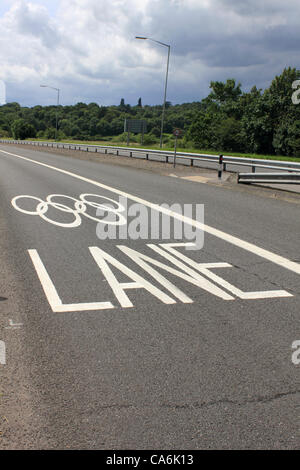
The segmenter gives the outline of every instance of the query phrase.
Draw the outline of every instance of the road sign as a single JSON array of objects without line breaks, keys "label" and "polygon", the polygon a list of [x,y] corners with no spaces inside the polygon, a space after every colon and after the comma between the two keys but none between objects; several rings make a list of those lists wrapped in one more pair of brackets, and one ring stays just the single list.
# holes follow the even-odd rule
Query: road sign
[{"label": "road sign", "polygon": [[147,131],[147,123],[145,120],[135,119],[125,119],[124,126],[124,132],[142,133],[146,133]]},{"label": "road sign", "polygon": [[135,119],[125,119],[124,124],[124,132],[127,132],[127,145],[129,145],[130,136],[130,132],[137,133],[141,133],[141,144],[143,144],[143,139],[144,135],[147,131],[147,123],[145,120]]},{"label": "road sign", "polygon": [[182,134],[182,130],[177,128],[173,130],[173,135],[176,137],[180,136]]}]

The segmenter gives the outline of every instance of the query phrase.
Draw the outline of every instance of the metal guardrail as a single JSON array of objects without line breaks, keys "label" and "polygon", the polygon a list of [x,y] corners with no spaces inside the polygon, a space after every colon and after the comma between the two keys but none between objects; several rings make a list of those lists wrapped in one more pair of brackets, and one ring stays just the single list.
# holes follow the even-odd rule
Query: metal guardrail
[{"label": "metal guardrail", "polygon": [[[271,170],[278,170],[293,172],[300,172],[300,163],[286,161],[276,160],[254,159],[241,157],[225,156],[220,160],[220,156],[216,155],[191,153],[181,152],[177,152],[176,158],[176,162],[183,164],[186,160],[192,166],[200,166],[199,163],[204,162],[216,163],[216,168],[220,173],[220,169],[226,171],[228,164],[230,167],[239,166],[251,167],[252,173],[256,173],[256,168],[265,168]],[[17,144],[43,146],[55,148],[63,148],[77,150],[96,152],[107,154],[114,154],[119,156],[140,157],[150,160],[150,156],[161,157],[167,162],[173,162],[174,156],[174,152],[170,151],[111,146],[106,146],[90,144],[83,144],[39,141],[17,140],[9,140],[1,139],[0,143]],[[237,172],[237,170],[232,169],[229,171]],[[221,166],[219,161],[222,161]],[[211,166],[206,168],[211,168]]]},{"label": "metal guardrail", "polygon": [[272,183],[281,184],[300,184],[300,173],[282,172],[280,173],[238,173],[238,183],[267,183],[274,184]]}]

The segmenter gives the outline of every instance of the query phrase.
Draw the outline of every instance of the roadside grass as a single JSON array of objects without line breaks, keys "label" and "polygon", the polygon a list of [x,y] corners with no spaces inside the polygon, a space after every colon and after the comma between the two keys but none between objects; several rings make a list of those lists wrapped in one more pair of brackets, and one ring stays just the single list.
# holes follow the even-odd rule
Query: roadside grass
[{"label": "roadside grass", "polygon": [[[300,157],[294,157],[279,155],[267,155],[247,153],[241,153],[222,151],[223,150],[218,151],[207,149],[183,148],[179,144],[177,147],[177,152],[193,153],[206,154],[218,155],[220,154],[246,158],[258,159],[275,160],[289,161],[296,162],[300,162]],[[112,142],[111,140],[95,141],[85,141],[68,139],[64,139],[59,141],[59,143],[66,143],[90,145],[99,145],[115,147],[127,147],[127,144],[123,142]],[[134,148],[140,149],[144,149],[161,150],[158,144],[146,145],[141,145],[134,142],[130,142],[129,147]],[[54,139],[37,139],[32,138],[27,140],[36,141],[42,141],[55,142]],[[163,146],[163,150],[174,151],[174,147],[167,146]],[[12,139],[6,139],[9,140],[14,140]]]}]

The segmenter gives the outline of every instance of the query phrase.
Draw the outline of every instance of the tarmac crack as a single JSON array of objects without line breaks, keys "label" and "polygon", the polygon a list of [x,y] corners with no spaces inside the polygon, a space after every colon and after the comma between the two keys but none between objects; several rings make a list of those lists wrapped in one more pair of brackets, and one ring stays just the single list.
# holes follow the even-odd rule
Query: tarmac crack
[{"label": "tarmac crack", "polygon": [[[271,285],[277,288],[282,288],[282,285],[277,282],[271,280],[266,276],[259,275],[259,274],[254,272],[250,272],[250,274],[256,278],[260,281],[264,282],[268,282]],[[249,274],[249,272],[246,268],[241,266],[235,265],[233,263],[232,267],[239,269],[244,272],[244,273]],[[291,287],[287,287],[289,291],[293,292],[295,294],[300,294],[295,288]]]},{"label": "tarmac crack", "polygon": [[269,396],[258,396],[247,400],[241,401],[235,400],[231,400],[227,398],[206,402],[197,402],[189,404],[169,404],[165,403],[160,406],[164,408],[185,409],[200,409],[207,408],[212,406],[221,405],[241,406],[246,406],[253,403],[267,403],[290,396],[300,394],[300,390],[296,390],[292,391],[279,393]]}]

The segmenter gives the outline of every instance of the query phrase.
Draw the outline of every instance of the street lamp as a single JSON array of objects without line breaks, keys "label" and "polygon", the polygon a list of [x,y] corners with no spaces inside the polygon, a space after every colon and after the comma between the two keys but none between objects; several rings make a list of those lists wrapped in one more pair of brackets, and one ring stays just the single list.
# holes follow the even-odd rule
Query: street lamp
[{"label": "street lamp", "polygon": [[58,133],[58,111],[59,103],[60,89],[51,86],[45,85],[40,85],[40,87],[49,88],[57,91],[57,100],[56,117],[56,124],[55,137],[55,141],[57,141]]},{"label": "street lamp", "polygon": [[142,40],[149,40],[153,42],[157,43],[168,48],[167,64],[166,73],[165,83],[164,94],[164,98],[162,115],[161,126],[160,144],[160,148],[162,148],[163,133],[164,121],[165,110],[166,102],[167,85],[168,77],[169,64],[170,52],[170,45],[164,43],[151,38],[145,37],[137,36],[134,38]]}]

